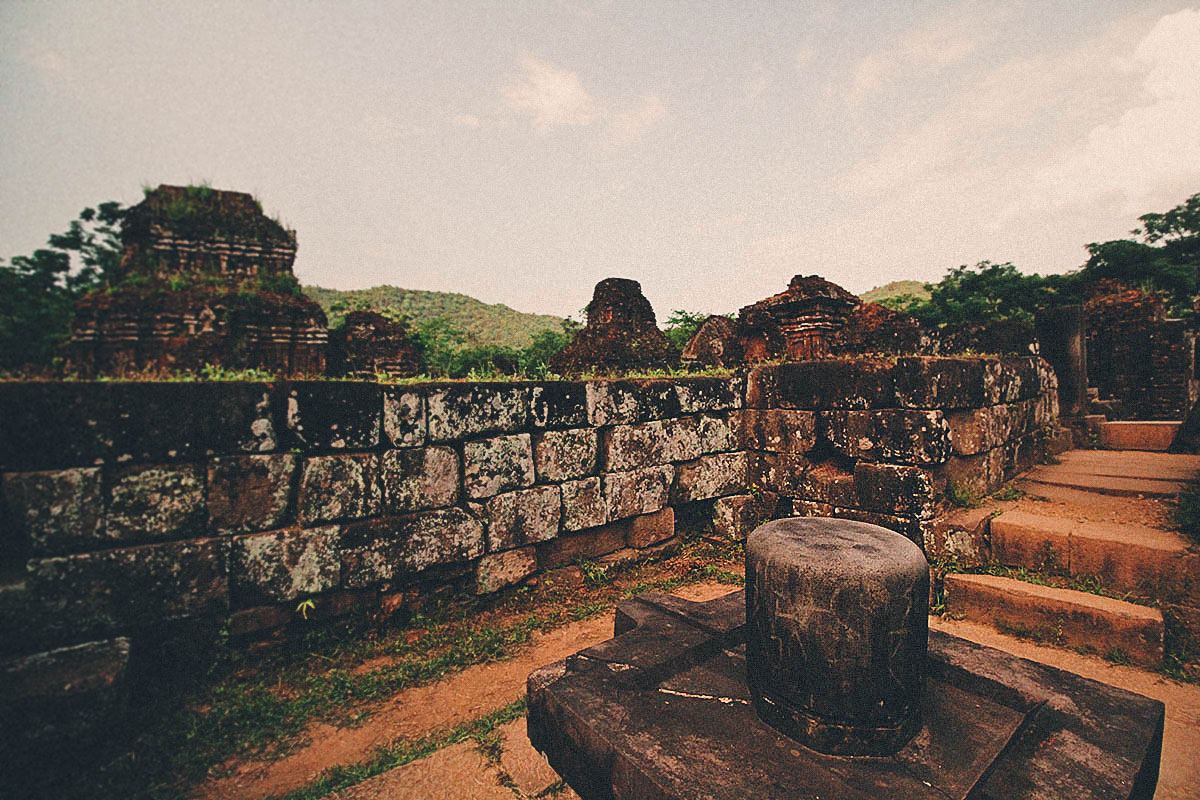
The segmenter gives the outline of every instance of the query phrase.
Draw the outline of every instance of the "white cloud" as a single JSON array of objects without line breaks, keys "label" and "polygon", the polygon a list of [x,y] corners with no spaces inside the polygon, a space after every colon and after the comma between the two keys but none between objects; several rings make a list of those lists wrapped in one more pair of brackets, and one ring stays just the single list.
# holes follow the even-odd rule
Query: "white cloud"
[{"label": "white cloud", "polygon": [[386,141],[422,135],[428,131],[425,127],[377,114],[367,114],[361,121],[360,128],[362,133],[367,139],[378,142]]},{"label": "white cloud", "polygon": [[794,60],[794,64],[797,71],[804,72],[811,65],[815,57],[815,49],[811,43],[804,43],[797,49]]},{"label": "white cloud", "polygon": [[599,115],[596,104],[582,83],[577,73],[561,68],[542,59],[526,54],[520,59],[525,76],[502,88],[502,95],[512,109],[529,116],[535,128],[545,131],[557,125],[587,126],[598,119]]},{"label": "white cloud", "polygon": [[55,49],[35,43],[28,43],[20,50],[19,55],[20,60],[28,64],[48,78],[60,81],[68,81],[72,79],[74,72],[70,60]]},{"label": "white cloud", "polygon": [[472,129],[479,129],[482,125],[482,121],[480,117],[472,114],[457,114],[451,118],[450,122],[454,127],[458,127]]},{"label": "white cloud", "polygon": [[875,53],[864,57],[857,62],[851,82],[846,94],[846,102],[852,106],[858,106],[871,94],[882,86],[886,75],[895,68],[892,57],[884,53]]},{"label": "white cloud", "polygon": [[1141,76],[1142,96],[1131,106],[1089,130],[1086,135],[1074,141],[1036,175],[1038,191],[1046,203],[1058,207],[1087,204],[1099,196],[1106,197],[1130,213],[1143,213],[1148,202],[1171,202],[1168,197],[1194,186],[1200,178],[1200,10],[1185,10],[1162,17],[1136,47],[1130,58],[1118,65]]},{"label": "white cloud", "polygon": [[636,105],[612,114],[609,124],[609,130],[613,143],[623,144],[636,138],[668,113],[666,107],[658,94],[651,93],[643,97]]},{"label": "white cloud", "polygon": [[773,79],[773,73],[759,60],[753,64],[749,71],[743,85],[743,97],[748,102],[753,102],[759,99],[769,88]]}]

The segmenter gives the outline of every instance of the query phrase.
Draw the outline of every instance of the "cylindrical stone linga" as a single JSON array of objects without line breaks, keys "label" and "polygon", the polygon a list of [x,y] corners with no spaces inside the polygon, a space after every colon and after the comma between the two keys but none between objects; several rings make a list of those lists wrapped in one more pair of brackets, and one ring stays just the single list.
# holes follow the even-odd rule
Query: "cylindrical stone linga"
[{"label": "cylindrical stone linga", "polygon": [[750,534],[746,548],[747,653],[748,682],[758,716],[774,728],[818,752],[840,755],[890,755],[904,746],[920,728],[928,633],[928,564],[920,548],[900,534],[875,525],[839,519],[819,518],[788,518],[767,523]]}]

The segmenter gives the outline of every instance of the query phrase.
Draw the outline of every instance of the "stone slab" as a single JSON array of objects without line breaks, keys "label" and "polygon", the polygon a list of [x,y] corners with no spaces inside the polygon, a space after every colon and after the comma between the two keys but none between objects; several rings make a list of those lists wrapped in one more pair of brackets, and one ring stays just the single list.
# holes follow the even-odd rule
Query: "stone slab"
[{"label": "stone slab", "polygon": [[936,798],[1150,798],[1155,792],[1165,710],[1159,702],[940,633],[930,632],[929,679],[923,730],[894,757],[857,759],[822,755],[792,741],[761,721],[750,706],[739,639],[744,630],[744,594],[738,592],[705,604],[647,595],[619,606],[613,640],[531,673],[528,684],[530,740],[583,799],[619,797],[692,798]]},{"label": "stone slab", "polygon": [[1177,421],[1106,421],[1100,425],[1100,440],[1102,446],[1116,450],[1167,451],[1182,424]]}]

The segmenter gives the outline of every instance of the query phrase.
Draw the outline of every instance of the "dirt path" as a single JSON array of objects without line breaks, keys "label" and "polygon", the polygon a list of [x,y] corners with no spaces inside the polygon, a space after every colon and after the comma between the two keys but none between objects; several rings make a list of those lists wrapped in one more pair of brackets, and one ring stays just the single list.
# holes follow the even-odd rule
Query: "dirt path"
[{"label": "dirt path", "polygon": [[[532,636],[532,645],[511,660],[473,666],[434,684],[406,690],[382,704],[372,705],[372,713],[360,726],[340,727],[325,723],[312,723],[304,734],[311,743],[278,760],[267,762],[249,762],[238,765],[229,776],[200,785],[192,796],[205,800],[256,799],[289,792],[308,784],[327,768],[364,761],[376,747],[401,739],[411,739],[484,716],[511,703],[524,694],[526,677],[535,669],[612,637],[614,615],[610,613]],[[693,600],[708,600],[731,591],[729,586],[716,583],[702,583],[680,588],[675,595]],[[415,763],[398,768],[414,775],[421,774]],[[453,763],[474,763],[466,756],[456,758]]]}]

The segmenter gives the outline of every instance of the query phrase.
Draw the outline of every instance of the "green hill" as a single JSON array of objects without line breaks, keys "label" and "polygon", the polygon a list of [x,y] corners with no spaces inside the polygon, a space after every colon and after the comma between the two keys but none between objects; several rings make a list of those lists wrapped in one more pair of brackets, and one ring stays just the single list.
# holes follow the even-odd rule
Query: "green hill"
[{"label": "green hill", "polygon": [[925,283],[913,280],[902,280],[888,283],[882,286],[876,287],[865,292],[860,296],[863,301],[876,303],[889,298],[907,295],[911,295],[923,300],[928,299],[930,295]]},{"label": "green hill", "polygon": [[339,290],[305,285],[302,291],[321,305],[329,318],[330,327],[337,327],[346,311],[357,308],[392,309],[404,315],[414,324],[426,319],[442,317],[464,332],[467,346],[496,345],[523,348],[529,345],[533,336],[541,330],[562,331],[563,317],[518,312],[502,304],[487,304],[464,294],[405,289],[384,285],[361,290]]}]

